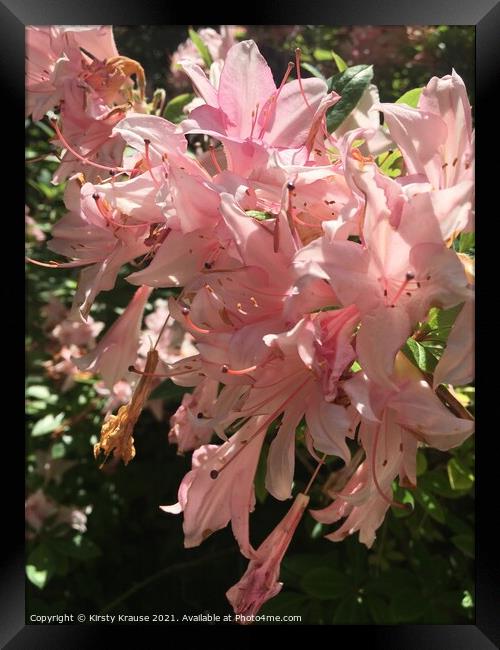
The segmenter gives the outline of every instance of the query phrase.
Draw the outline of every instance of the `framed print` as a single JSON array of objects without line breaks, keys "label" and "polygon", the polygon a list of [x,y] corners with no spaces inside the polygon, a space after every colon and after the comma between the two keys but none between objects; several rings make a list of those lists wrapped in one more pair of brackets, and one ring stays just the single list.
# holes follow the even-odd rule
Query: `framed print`
[{"label": "framed print", "polygon": [[[498,640],[498,581],[490,528],[495,455],[490,445],[491,370],[495,353],[493,321],[476,311],[475,214],[492,214],[495,169],[492,90],[498,78],[496,42],[500,20],[499,6],[485,0],[470,7],[448,2],[370,6],[267,7],[265,15],[213,24],[163,8],[160,2],[74,6],[61,2],[2,4],[4,120],[13,144],[6,147],[9,211],[25,210],[25,443],[6,429],[7,440],[15,478],[6,484],[6,521],[23,522],[7,540],[2,588],[3,647],[90,647],[99,639],[202,628],[254,635],[264,627],[325,629],[385,648],[494,648]],[[11,244],[8,228],[5,249],[14,257],[5,286],[5,315],[21,313],[22,278],[17,247]],[[13,128],[24,111],[24,172],[13,173],[20,136]],[[493,303],[486,270],[479,278],[479,306]],[[4,339],[14,341],[21,329],[6,317]],[[19,368],[16,345],[7,345],[8,368]],[[479,240],[480,262],[487,254],[480,242],[496,245],[493,232]],[[6,402],[18,392],[5,385]]]}]

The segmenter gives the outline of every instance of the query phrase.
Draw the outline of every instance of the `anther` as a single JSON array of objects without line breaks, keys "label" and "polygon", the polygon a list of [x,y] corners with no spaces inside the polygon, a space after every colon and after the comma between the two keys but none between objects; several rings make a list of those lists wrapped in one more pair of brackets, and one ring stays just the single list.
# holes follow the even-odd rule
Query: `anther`
[{"label": "anther", "polygon": [[409,281],[413,280],[415,277],[414,273],[408,272],[406,274],[406,280]]},{"label": "anther", "polygon": [[198,412],[197,414],[197,418],[200,419],[204,418],[203,417],[203,413],[202,412]]},{"label": "anther", "polygon": [[204,268],[207,269],[207,270],[212,268],[213,264],[212,262],[205,262],[204,264]]},{"label": "anther", "polygon": [[229,369],[227,365],[224,364],[221,368],[221,372],[225,374],[226,373],[227,373]]},{"label": "anther", "polygon": [[295,186],[292,182],[288,182],[287,184],[287,188],[290,192],[291,191],[295,190]]},{"label": "anther", "polygon": [[210,474],[210,478],[214,480],[218,478],[219,472],[216,470],[211,470]]},{"label": "anther", "polygon": [[190,308],[186,306],[182,308],[182,314],[186,316],[190,313]]}]

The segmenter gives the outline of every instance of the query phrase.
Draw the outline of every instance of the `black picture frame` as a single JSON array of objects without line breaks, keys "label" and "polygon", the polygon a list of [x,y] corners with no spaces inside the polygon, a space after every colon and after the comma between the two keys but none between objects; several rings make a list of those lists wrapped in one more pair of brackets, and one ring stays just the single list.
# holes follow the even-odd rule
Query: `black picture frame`
[{"label": "black picture frame", "polygon": [[[483,303],[487,309],[490,294],[487,286],[492,272],[486,270],[487,259],[495,259],[485,249],[496,240],[491,229],[498,203],[497,190],[499,166],[495,130],[498,114],[493,94],[500,78],[500,3],[495,0],[389,0],[375,3],[369,0],[309,2],[271,2],[253,15],[224,15],[222,22],[268,24],[382,24],[387,25],[447,24],[476,25],[477,210],[479,215],[479,269],[476,334],[478,399],[477,484],[476,625],[354,626],[331,631],[331,643],[339,643],[339,633],[357,646],[367,640],[371,647],[424,650],[449,648],[455,650],[480,650],[498,647],[500,636],[499,564],[494,520],[497,509],[494,440],[498,435],[494,420],[495,388],[489,378],[488,360],[481,359],[489,350],[487,322],[480,317]],[[14,143],[10,150],[4,196],[11,205],[4,221],[5,235],[17,234],[21,243],[22,218],[16,213],[22,209],[24,162],[20,141],[24,108],[24,29],[28,24],[189,24],[196,13],[196,23],[213,22],[217,16],[206,4],[203,10],[167,6],[163,0],[143,0],[139,3],[128,0],[87,1],[78,3],[61,0],[1,0],[0,5],[0,58],[3,122]],[[144,626],[96,626],[83,624],[43,626],[25,624],[24,591],[23,443],[21,435],[14,435],[4,422],[2,432],[8,441],[8,449],[3,449],[4,463],[12,466],[14,476],[9,478],[3,471],[2,537],[5,545],[2,561],[0,588],[0,645],[11,650],[30,648],[85,648],[104,644],[104,638],[114,642],[124,633],[131,644],[140,638],[144,644]],[[10,309],[21,315],[23,278],[21,267],[22,256],[16,245],[8,244],[6,253],[13,256],[1,295]],[[18,368],[22,334],[19,325],[3,321],[3,341],[13,341],[5,346],[8,368]],[[22,389],[9,380],[4,398],[10,413],[20,411]],[[240,633],[252,639],[261,627],[239,629]],[[220,627],[209,631],[215,642],[220,641]],[[162,634],[169,631],[159,626],[147,629]],[[491,217],[483,227],[485,214]]]}]

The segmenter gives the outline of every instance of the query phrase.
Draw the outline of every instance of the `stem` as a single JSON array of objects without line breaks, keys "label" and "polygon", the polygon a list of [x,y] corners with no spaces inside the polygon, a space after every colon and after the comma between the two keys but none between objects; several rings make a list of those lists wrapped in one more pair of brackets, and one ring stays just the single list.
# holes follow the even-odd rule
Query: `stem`
[{"label": "stem", "polygon": [[[470,420],[475,421],[474,416],[458,401],[444,384],[442,384],[435,390],[436,394],[443,404],[458,417]],[[433,380],[433,376],[429,373],[421,371],[426,381],[432,388]]]},{"label": "stem", "polygon": [[322,457],[318,463],[316,468],[313,473],[309,482],[303,494],[307,496],[308,493],[313,483],[316,478],[321,467],[325,461],[327,455],[325,452]]},{"label": "stem", "polygon": [[436,390],[436,394],[441,400],[453,413],[459,417],[467,419],[473,421],[475,420],[474,416],[456,399],[445,385],[440,385]]}]

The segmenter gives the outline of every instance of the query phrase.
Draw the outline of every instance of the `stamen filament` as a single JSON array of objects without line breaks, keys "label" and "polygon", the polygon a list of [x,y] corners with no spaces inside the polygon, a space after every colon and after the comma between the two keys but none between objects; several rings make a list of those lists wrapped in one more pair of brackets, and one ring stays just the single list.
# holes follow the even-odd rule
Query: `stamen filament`
[{"label": "stamen filament", "polygon": [[121,167],[112,167],[103,165],[90,160],[77,152],[69,143],[61,131],[55,118],[50,121],[56,133],[64,148],[66,149],[85,165],[89,165],[107,171],[111,177],[115,174],[111,172],[127,173],[128,175],[132,171]]}]

